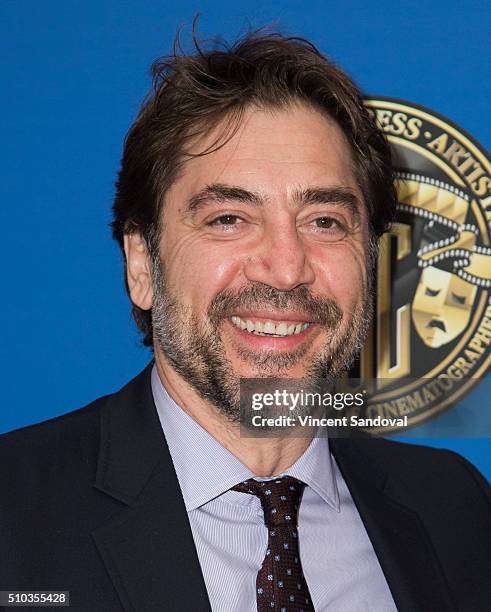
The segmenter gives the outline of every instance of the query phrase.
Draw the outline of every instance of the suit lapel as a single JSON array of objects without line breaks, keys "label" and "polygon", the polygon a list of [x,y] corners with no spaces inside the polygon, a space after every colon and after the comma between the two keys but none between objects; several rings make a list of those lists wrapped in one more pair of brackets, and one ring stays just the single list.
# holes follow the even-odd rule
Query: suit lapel
[{"label": "suit lapel", "polygon": [[413,612],[417,610],[432,610],[432,612],[450,612],[455,609],[450,597],[449,591],[430,541],[417,513],[397,499],[398,483],[393,483],[374,457],[377,440],[332,439],[330,443],[334,455],[360,514],[385,576],[399,612]]},{"label": "suit lapel", "polygon": [[[154,404],[150,378],[152,363],[145,370],[118,393],[108,398],[101,414],[101,435],[98,466],[95,488],[123,503],[125,509],[95,530],[92,535],[125,611],[165,609],[170,612],[184,610],[207,611],[211,610],[184,503],[177,478]],[[357,507],[388,583],[399,612],[426,610],[449,612],[454,609],[439,563],[419,516],[398,494],[399,483],[392,482],[376,457],[377,440],[331,439],[331,448]]]},{"label": "suit lapel", "polygon": [[95,487],[126,504],[123,511],[95,530],[92,534],[106,568],[125,610],[158,610],[179,611],[183,610],[210,611],[210,606],[190,527],[186,510],[177,478],[153,401],[150,376],[152,363],[144,371],[117,394],[109,398],[102,412],[100,453]]}]

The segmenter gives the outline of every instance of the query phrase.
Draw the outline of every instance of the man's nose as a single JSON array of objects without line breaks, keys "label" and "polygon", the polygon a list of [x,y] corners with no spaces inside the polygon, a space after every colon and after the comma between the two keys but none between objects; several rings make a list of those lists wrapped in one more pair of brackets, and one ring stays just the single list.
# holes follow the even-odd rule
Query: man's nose
[{"label": "man's nose", "polygon": [[266,229],[264,236],[257,248],[248,258],[244,270],[246,276],[249,280],[263,283],[283,291],[288,291],[300,285],[313,283],[315,276],[305,245],[295,225],[291,223]]}]

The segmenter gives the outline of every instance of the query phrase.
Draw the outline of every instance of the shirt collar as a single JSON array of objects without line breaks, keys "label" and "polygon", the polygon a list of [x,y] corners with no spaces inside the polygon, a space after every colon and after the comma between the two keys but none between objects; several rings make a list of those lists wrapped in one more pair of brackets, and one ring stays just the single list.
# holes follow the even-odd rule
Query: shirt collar
[{"label": "shirt collar", "polygon": [[[255,476],[242,462],[223,446],[178,405],[172,400],[161,381],[154,364],[151,377],[152,390],[157,410],[180,486],[187,511],[193,510],[221,495],[237,484]],[[335,510],[339,512],[339,496],[327,437],[316,437],[297,461],[281,475],[290,475],[302,481],[311,488]]]}]

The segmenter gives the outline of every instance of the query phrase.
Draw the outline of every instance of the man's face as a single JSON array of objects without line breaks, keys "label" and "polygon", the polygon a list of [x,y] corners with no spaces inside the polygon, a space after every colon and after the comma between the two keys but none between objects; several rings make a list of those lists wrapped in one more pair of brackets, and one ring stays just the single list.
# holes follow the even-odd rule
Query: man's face
[{"label": "man's face", "polygon": [[[249,109],[234,137],[217,151],[186,161],[178,178],[165,196],[158,261],[153,261],[153,321],[156,349],[200,394],[235,419],[237,415],[238,383],[241,377],[296,377],[336,375],[346,368],[362,341],[370,314],[367,272],[368,231],[365,207],[352,170],[349,146],[338,126],[304,105],[277,111]],[[221,127],[191,149],[197,153],[216,141]]]}]

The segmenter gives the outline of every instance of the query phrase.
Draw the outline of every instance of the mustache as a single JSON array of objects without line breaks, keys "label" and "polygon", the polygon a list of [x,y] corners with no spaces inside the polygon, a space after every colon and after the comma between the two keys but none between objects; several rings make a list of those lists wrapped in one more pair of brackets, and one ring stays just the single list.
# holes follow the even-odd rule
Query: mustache
[{"label": "mustache", "polygon": [[343,313],[337,302],[330,298],[320,298],[312,295],[307,288],[303,285],[287,291],[278,290],[271,286],[260,283],[252,283],[235,292],[231,290],[224,290],[215,296],[208,307],[208,316],[213,325],[217,327],[223,319],[233,315],[238,308],[257,309],[264,309],[269,307],[279,310],[301,312],[309,320],[330,328],[336,327],[342,321]]}]

